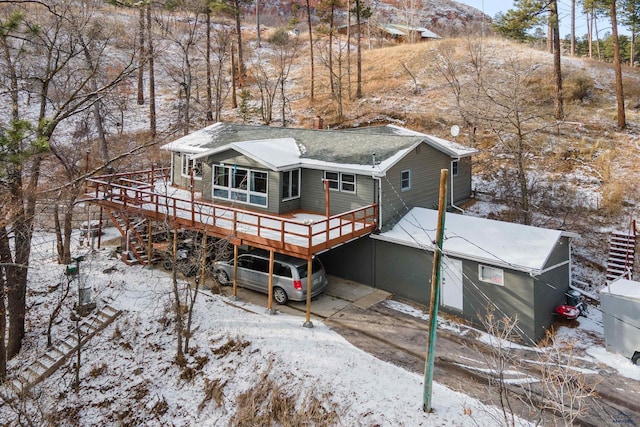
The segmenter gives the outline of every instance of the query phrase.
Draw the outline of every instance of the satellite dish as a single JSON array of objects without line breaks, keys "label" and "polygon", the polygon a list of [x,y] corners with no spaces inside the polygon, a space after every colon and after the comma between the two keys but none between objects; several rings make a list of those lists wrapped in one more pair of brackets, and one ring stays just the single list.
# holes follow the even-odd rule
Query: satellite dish
[{"label": "satellite dish", "polygon": [[460,132],[460,127],[457,125],[453,125],[450,130],[451,134],[454,138],[458,136]]}]

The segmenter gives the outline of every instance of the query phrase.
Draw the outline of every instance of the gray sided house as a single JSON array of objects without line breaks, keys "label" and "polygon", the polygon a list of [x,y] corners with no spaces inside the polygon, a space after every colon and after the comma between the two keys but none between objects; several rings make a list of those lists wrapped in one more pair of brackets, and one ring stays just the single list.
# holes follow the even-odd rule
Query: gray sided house
[{"label": "gray sided house", "polygon": [[[565,302],[565,293],[569,288],[571,273],[570,240],[575,234],[456,214],[447,213],[445,220],[445,240],[443,246],[442,282],[440,306],[443,310],[481,326],[491,306],[496,318],[508,317],[517,319],[517,332],[525,342],[532,343],[544,337],[548,328],[555,321],[554,307]],[[423,208],[413,208],[389,231],[347,244],[321,256],[329,272],[367,283],[423,305],[429,304],[433,263],[433,244],[437,222],[437,211]],[[350,262],[358,268],[349,268],[342,259],[356,253]]]},{"label": "gray sided house", "polygon": [[304,212],[324,214],[327,207],[324,183],[329,185],[329,209],[331,215],[342,213],[370,205],[378,204],[378,228],[387,229],[411,207],[437,207],[440,169],[449,169],[451,178],[447,200],[454,205],[469,198],[471,191],[471,156],[477,151],[458,144],[391,125],[340,131],[332,130],[298,129],[223,123],[216,123],[164,146],[172,155],[171,181],[174,185],[188,188],[192,181],[195,190],[206,200],[276,215],[285,215],[290,212]]}]

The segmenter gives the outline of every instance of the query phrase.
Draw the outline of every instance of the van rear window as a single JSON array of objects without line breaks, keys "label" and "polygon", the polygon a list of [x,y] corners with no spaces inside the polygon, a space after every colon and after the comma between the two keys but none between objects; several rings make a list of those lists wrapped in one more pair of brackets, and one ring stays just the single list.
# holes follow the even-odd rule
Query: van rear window
[{"label": "van rear window", "polygon": [[[312,262],[312,274],[314,274],[322,270],[323,269],[322,265],[318,259],[314,259]],[[307,277],[307,270],[308,264],[306,263],[302,265],[297,267],[298,272],[301,279],[305,277]]]}]

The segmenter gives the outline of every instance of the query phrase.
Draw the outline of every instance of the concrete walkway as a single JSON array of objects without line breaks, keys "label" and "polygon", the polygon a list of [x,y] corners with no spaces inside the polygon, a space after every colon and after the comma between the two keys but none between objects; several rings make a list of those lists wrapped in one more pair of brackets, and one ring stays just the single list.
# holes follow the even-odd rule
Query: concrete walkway
[{"label": "concrete walkway", "polygon": [[[311,300],[311,317],[322,320],[329,318],[343,310],[352,304],[362,309],[366,309],[384,300],[391,298],[393,294],[358,283],[346,280],[333,276],[328,276],[329,284],[325,292]],[[267,295],[238,287],[237,297],[239,301],[243,301],[262,306],[267,310]],[[272,309],[278,312],[304,316],[306,309],[306,303],[290,301],[285,305],[279,305],[273,302]],[[223,295],[231,295],[232,287],[227,286],[222,288]]]}]

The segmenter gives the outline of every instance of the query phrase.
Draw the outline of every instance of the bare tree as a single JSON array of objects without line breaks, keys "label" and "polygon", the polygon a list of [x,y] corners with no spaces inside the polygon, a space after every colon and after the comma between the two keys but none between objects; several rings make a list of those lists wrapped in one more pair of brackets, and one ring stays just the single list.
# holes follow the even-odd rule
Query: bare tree
[{"label": "bare tree", "polygon": [[[471,55],[459,61],[453,60],[447,51],[440,51],[442,68],[455,95],[460,113],[467,123],[490,130],[498,142],[492,149],[501,154],[503,164],[495,164],[498,178],[503,178],[505,195],[513,195],[517,200],[515,204],[521,221],[529,225],[531,218],[530,205],[532,188],[535,182],[531,177],[531,168],[532,160],[543,152],[548,143],[542,132],[554,125],[553,114],[539,96],[534,82],[541,72],[537,64],[514,58],[500,58],[500,62],[488,60],[481,55]],[[517,183],[515,188],[508,188],[513,182]],[[459,70],[470,70],[466,74]]]},{"label": "bare tree", "polygon": [[[97,87],[92,87],[91,80],[96,77],[96,71],[101,60],[95,57],[93,67],[88,66],[78,34],[86,36],[92,31],[91,19],[79,18],[74,9],[76,5],[61,1],[34,2],[17,2],[4,7],[0,19],[3,23],[11,23],[1,35],[0,42],[5,53],[0,60],[0,66],[7,77],[3,82],[9,82],[10,90],[2,95],[12,108],[13,114],[25,123],[17,134],[13,132],[13,145],[18,155],[7,165],[6,172],[11,215],[6,227],[13,239],[12,254],[4,254],[12,259],[14,265],[4,269],[9,286],[7,294],[9,313],[9,333],[7,354],[10,358],[19,352],[25,330],[26,282],[37,197],[44,156],[59,124],[91,109],[107,92],[135,70],[132,57],[117,59],[111,58],[110,66],[117,70],[116,75]],[[21,91],[25,96],[18,96]]]},{"label": "bare tree", "polygon": [[[182,129],[183,134],[187,135],[190,131],[191,126],[192,92],[196,84],[197,68],[200,63],[200,57],[194,54],[200,42],[200,32],[201,28],[199,8],[197,3],[193,9],[188,4],[183,7],[176,7],[163,26],[168,32],[172,43],[177,47],[180,54],[179,61],[166,62],[165,67],[170,77],[178,85],[182,102],[179,108],[179,114],[178,127]],[[188,19],[182,19],[188,15]]]},{"label": "bare tree", "polygon": [[616,0],[610,0],[610,15],[612,27],[612,35],[614,47],[613,58],[616,80],[617,115],[617,124],[619,129],[624,129],[626,126],[626,120],[624,100],[622,74],[621,66],[620,45],[618,35],[617,13],[616,8]]}]

